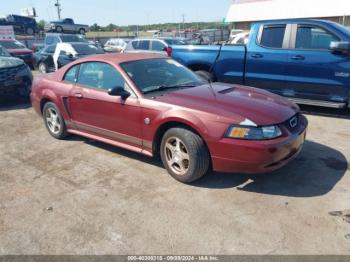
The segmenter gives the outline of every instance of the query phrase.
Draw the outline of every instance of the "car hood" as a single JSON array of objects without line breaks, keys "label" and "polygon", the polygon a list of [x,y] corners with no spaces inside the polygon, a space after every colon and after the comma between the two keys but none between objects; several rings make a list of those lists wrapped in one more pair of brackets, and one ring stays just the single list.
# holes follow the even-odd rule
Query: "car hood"
[{"label": "car hood", "polygon": [[170,92],[155,98],[156,100],[182,107],[212,114],[219,116],[224,122],[228,121],[233,124],[237,124],[244,122],[249,125],[263,126],[282,123],[294,116],[299,110],[298,106],[284,98],[261,89],[237,85],[217,83],[210,85],[206,85]]},{"label": "car hood", "polygon": [[20,59],[13,57],[8,57],[0,56],[0,69],[15,67],[19,66],[24,64],[24,62]]}]

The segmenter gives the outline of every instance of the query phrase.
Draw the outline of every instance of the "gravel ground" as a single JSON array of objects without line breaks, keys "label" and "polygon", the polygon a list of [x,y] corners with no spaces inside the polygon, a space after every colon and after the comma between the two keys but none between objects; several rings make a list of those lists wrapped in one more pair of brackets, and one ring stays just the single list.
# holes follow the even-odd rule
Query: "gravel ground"
[{"label": "gravel ground", "polygon": [[212,173],[192,185],[185,185],[173,180],[156,160],[76,136],[72,136],[63,142],[52,139],[45,129],[42,121],[28,104],[18,101],[0,101],[0,254],[217,254],[350,254],[350,173],[349,169],[350,149],[350,111],[304,108],[310,123],[308,138],[303,151],[296,160],[277,172],[258,176]]}]

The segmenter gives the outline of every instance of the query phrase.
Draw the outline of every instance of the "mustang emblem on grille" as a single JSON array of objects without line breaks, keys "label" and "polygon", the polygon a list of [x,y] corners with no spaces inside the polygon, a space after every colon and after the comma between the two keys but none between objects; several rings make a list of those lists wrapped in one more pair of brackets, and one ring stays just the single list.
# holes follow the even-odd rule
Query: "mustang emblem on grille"
[{"label": "mustang emblem on grille", "polygon": [[298,121],[297,117],[293,117],[289,122],[290,126],[292,127],[290,128],[295,128],[297,126],[298,122]]}]

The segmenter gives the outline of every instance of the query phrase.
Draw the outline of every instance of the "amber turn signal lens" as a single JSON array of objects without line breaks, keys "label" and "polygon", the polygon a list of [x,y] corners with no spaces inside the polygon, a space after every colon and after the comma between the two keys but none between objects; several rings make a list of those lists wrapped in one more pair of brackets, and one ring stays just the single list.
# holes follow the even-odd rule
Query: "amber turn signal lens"
[{"label": "amber turn signal lens", "polygon": [[232,129],[229,135],[230,137],[235,138],[245,138],[249,131],[249,129],[245,128],[236,127]]}]

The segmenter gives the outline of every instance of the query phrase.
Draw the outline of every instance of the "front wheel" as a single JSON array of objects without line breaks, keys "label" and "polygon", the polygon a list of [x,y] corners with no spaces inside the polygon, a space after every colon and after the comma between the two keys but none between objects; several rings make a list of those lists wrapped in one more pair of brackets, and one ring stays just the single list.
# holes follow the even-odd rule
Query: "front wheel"
[{"label": "front wheel", "polygon": [[38,65],[38,70],[42,73],[44,73],[42,74],[48,73],[48,68],[45,62],[40,62],[39,67]]},{"label": "front wheel", "polygon": [[58,108],[54,103],[50,102],[49,102],[44,105],[43,112],[43,116],[45,125],[50,135],[57,139],[63,139],[67,136],[67,132],[65,123],[63,118]]},{"label": "front wheel", "polygon": [[61,26],[57,26],[56,28],[56,32],[59,33],[63,33],[63,28]]},{"label": "front wheel", "polygon": [[200,136],[189,130],[184,128],[172,128],[167,131],[162,138],[161,149],[161,158],[164,165],[170,175],[180,182],[189,183],[199,179],[206,174],[209,168],[209,164],[210,158],[208,150],[204,142]]}]

